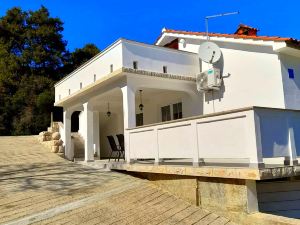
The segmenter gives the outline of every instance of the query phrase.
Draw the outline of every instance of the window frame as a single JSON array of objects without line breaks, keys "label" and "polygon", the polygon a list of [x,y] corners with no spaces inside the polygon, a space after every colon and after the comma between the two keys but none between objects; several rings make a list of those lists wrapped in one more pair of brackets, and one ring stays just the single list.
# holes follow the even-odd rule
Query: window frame
[{"label": "window frame", "polygon": [[177,102],[179,103],[174,103],[172,104],[173,110],[172,115],[173,113],[173,120],[181,119],[183,118],[182,107],[182,102]]},{"label": "window frame", "polygon": [[138,68],[138,61],[133,61],[133,69],[137,70]]},{"label": "window frame", "polygon": [[168,68],[165,64],[163,67],[163,73],[167,74],[168,72]]},{"label": "window frame", "polygon": [[142,112],[141,113],[137,113],[136,116],[136,127],[143,126],[144,124],[144,116]]},{"label": "window frame", "polygon": [[[176,100],[178,101],[173,101],[169,103],[161,105],[159,105],[160,121],[163,122],[175,120],[183,118],[183,104],[182,100]],[[170,120],[163,120],[162,108],[164,107],[169,107],[170,111]],[[181,113],[179,110],[179,115],[177,117],[179,118],[175,118],[174,111],[174,105],[178,105],[181,104]]]},{"label": "window frame", "polygon": [[[172,119],[171,105],[169,104],[170,105],[165,105],[160,107],[161,121],[164,122],[171,121]],[[165,112],[168,112],[168,115],[164,116],[163,111],[165,109],[169,108],[167,109],[169,110]]]}]

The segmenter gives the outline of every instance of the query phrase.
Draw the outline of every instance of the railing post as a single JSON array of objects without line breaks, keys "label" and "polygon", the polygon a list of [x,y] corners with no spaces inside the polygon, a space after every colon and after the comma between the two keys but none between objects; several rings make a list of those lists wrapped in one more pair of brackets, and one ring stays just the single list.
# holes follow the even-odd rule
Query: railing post
[{"label": "railing post", "polygon": [[260,168],[264,168],[264,165],[262,151],[261,135],[260,128],[260,119],[256,112],[255,113],[255,108],[251,110],[250,110],[246,117],[247,121],[247,130],[249,143],[248,144],[246,143],[249,161],[249,166],[251,167]]},{"label": "railing post", "polygon": [[298,162],[296,149],[295,138],[294,127],[293,123],[292,118],[289,117],[287,123],[288,121],[288,129],[289,147],[289,156],[285,158],[284,163],[284,165],[288,165],[292,166],[294,165],[298,165]]},{"label": "railing post", "polygon": [[130,151],[130,131],[124,129],[124,134],[125,150],[125,158],[127,163],[130,163],[134,162],[134,159],[131,159],[130,156],[131,152]]},{"label": "railing post", "polygon": [[[196,120],[192,121],[191,122],[191,137],[193,141],[194,139],[193,152],[193,166],[197,167],[198,166],[200,165],[199,156],[199,150],[198,139],[197,124]],[[202,162],[201,163],[202,165]]]},{"label": "railing post", "polygon": [[154,148],[155,156],[155,164],[158,165],[164,160],[162,159],[160,159],[159,154],[159,148],[158,135],[158,131],[157,127],[154,128],[155,136],[156,137],[155,140],[156,140],[155,143],[155,150]]}]

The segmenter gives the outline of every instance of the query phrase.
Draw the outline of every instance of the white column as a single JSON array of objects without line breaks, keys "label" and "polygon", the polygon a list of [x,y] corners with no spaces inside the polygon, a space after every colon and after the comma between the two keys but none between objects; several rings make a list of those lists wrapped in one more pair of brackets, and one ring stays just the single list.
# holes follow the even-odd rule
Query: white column
[{"label": "white column", "polygon": [[247,189],[247,212],[250,213],[254,213],[259,211],[257,195],[256,181],[254,180],[245,180],[245,184]]},{"label": "white column", "polygon": [[130,152],[129,145],[129,134],[126,130],[126,129],[135,127],[136,125],[135,105],[135,91],[132,87],[128,86],[125,86],[121,88],[123,96],[123,108],[124,128],[124,133],[125,157],[127,162],[130,162],[130,157],[129,150]]},{"label": "white column", "polygon": [[63,116],[64,127],[63,134],[64,146],[65,150],[65,157],[69,160],[73,160],[74,156],[74,150],[72,146],[71,139],[71,117],[72,111],[68,110],[69,109],[64,109]]},{"label": "white column", "polygon": [[89,104],[88,102],[83,104],[84,112],[83,110],[84,121],[83,125],[84,129],[83,130],[83,134],[85,150],[85,160],[86,162],[90,161],[94,161],[94,155],[93,136],[93,111],[91,110],[90,103]]},{"label": "white column", "polygon": [[97,156],[100,157],[100,137],[99,133],[100,135],[99,126],[99,112],[93,112],[93,135],[94,153],[97,153]]}]

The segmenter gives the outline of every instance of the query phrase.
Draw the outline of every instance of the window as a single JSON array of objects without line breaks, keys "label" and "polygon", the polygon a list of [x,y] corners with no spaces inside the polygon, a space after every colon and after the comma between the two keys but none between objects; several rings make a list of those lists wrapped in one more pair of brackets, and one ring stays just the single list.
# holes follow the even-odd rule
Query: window
[{"label": "window", "polygon": [[96,74],[94,74],[94,83],[96,80]]},{"label": "window", "polygon": [[71,90],[69,88],[68,92],[70,96],[71,93]]},{"label": "window", "polygon": [[110,67],[110,71],[112,74],[113,70],[113,64],[111,64]]},{"label": "window", "polygon": [[169,121],[171,120],[171,114],[170,105],[162,107],[161,106],[161,110],[162,122]]},{"label": "window", "polygon": [[133,61],[133,69],[137,70],[138,68],[138,62],[137,61]]},{"label": "window", "polygon": [[140,114],[136,114],[136,126],[143,126],[144,122],[143,124],[143,113],[138,113]]},{"label": "window", "polygon": [[82,89],[82,82],[80,82],[80,89]]},{"label": "window", "polygon": [[289,77],[290,79],[294,79],[294,70],[289,68],[288,71]]},{"label": "window", "polygon": [[163,66],[163,73],[167,73],[167,66]]},{"label": "window", "polygon": [[181,102],[179,103],[173,104],[173,118],[174,120],[179,119],[183,118],[182,117],[182,104]]}]

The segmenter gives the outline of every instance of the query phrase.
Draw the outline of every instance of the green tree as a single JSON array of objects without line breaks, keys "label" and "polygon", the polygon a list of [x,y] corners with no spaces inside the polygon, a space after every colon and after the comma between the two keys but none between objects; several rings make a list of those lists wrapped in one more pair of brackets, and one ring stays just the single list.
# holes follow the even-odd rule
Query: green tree
[{"label": "green tree", "polygon": [[98,53],[99,49],[94,44],[88,44],[81,49],[77,49],[71,54],[66,48],[66,42],[62,37],[63,25],[61,19],[51,17],[48,10],[42,6],[38,11],[24,11],[20,8],[15,7],[7,11],[6,15],[0,18],[0,135],[36,134],[45,129],[50,125],[50,114],[54,100],[54,90],[53,85],[58,80]]},{"label": "green tree", "polygon": [[66,72],[71,72],[90,59],[99,53],[100,51],[95,44],[87,44],[82,48],[76,48],[75,51],[70,54],[70,59],[69,64],[66,64]]}]

